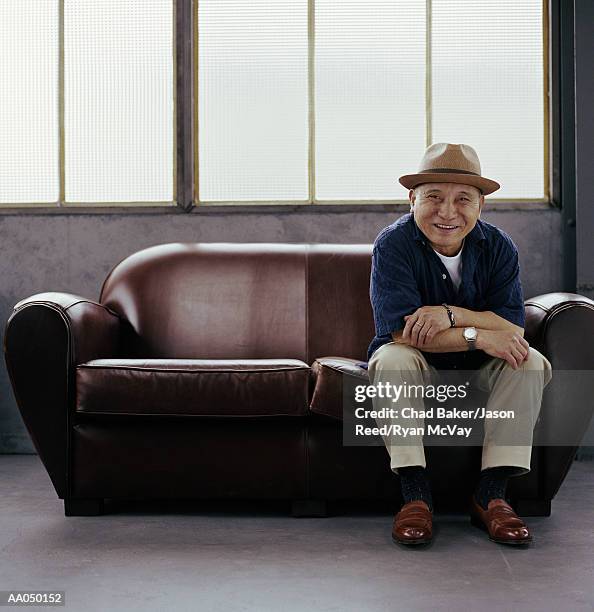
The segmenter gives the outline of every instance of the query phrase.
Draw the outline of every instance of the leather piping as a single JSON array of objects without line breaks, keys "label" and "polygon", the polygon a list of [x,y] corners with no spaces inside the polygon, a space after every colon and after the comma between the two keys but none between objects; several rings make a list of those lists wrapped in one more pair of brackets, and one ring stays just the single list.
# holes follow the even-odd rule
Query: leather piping
[{"label": "leather piping", "polygon": [[110,365],[86,363],[76,366],[78,369],[101,369],[110,370],[114,369],[138,371],[144,371],[164,373],[195,373],[195,372],[216,374],[225,373],[260,373],[262,372],[269,373],[291,371],[304,371],[310,369],[308,365],[282,368],[260,369],[201,369],[197,368],[193,369],[163,368],[154,368],[138,366],[116,365],[118,364]]},{"label": "leather piping", "polygon": [[544,325],[540,325],[541,329],[537,341],[537,345],[544,347],[544,341],[550,322],[555,315],[567,309],[579,306],[594,310],[594,306],[593,306],[587,302],[576,300],[578,301],[565,301],[553,306],[552,308],[548,308],[539,303],[528,300],[525,304],[525,306],[533,306],[543,311],[547,316],[544,317]]},{"label": "leather piping", "polygon": [[165,418],[171,417],[194,418],[238,419],[253,418],[265,418],[288,417],[303,419],[307,417],[309,413],[300,415],[284,413],[253,415],[255,414],[191,414],[185,413],[181,414],[175,413],[141,413],[97,411],[76,410],[77,415],[105,416],[106,415],[119,417],[120,416],[130,416],[134,417],[143,416]]}]

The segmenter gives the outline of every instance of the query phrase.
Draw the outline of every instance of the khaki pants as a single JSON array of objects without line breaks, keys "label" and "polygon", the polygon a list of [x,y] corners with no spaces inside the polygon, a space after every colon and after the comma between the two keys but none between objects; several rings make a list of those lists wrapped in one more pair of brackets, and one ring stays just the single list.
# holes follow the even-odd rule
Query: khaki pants
[{"label": "khaki pants", "polygon": [[[528,359],[516,370],[503,359],[494,357],[490,359],[475,372],[474,385],[490,394],[486,410],[506,410],[513,406],[522,413],[515,419],[484,419],[484,434],[481,469],[500,466],[515,466],[523,469],[522,473],[527,473],[530,469],[533,429],[540,411],[543,390],[552,378],[551,363],[536,349],[530,346]],[[428,363],[421,350],[401,343],[390,342],[379,347],[372,356],[368,367],[370,382],[377,386],[379,382],[394,385],[426,385],[429,380],[435,380],[439,377],[438,370]],[[399,467],[420,465],[426,467],[422,436],[409,437],[406,445],[382,435],[389,454],[392,471],[398,473]],[[423,397],[400,399],[396,402],[376,397],[373,401],[374,411],[386,407],[399,409],[405,406],[421,411],[425,408]],[[424,418],[375,419],[379,425],[396,424],[406,427],[423,428]],[[510,445],[509,441],[517,437],[519,427],[524,429],[521,433],[525,445]]]}]

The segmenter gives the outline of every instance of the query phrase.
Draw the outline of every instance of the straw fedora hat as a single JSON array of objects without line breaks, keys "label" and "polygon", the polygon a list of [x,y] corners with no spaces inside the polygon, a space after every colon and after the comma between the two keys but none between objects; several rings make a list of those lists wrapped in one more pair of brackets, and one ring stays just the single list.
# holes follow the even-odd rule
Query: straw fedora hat
[{"label": "straw fedora hat", "polygon": [[417,173],[404,175],[399,178],[399,182],[408,189],[412,189],[419,184],[437,182],[447,182],[471,185],[477,187],[485,196],[500,188],[500,183],[481,176],[481,168],[478,156],[474,148],[469,145],[464,144],[434,143],[426,149]]}]

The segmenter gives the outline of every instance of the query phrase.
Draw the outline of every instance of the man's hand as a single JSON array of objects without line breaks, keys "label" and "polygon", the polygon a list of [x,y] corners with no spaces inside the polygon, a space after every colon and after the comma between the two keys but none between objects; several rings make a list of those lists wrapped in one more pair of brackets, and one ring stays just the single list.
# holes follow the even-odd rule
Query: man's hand
[{"label": "man's hand", "polygon": [[477,348],[494,357],[505,359],[514,369],[518,369],[527,358],[529,353],[529,344],[517,331],[511,330],[490,330],[480,329],[477,335]]},{"label": "man's hand", "polygon": [[438,306],[424,306],[417,309],[413,314],[403,316],[406,322],[402,335],[402,338],[407,341],[409,345],[420,349],[427,344],[431,342],[437,333],[451,327],[451,323],[446,310],[442,305]]}]

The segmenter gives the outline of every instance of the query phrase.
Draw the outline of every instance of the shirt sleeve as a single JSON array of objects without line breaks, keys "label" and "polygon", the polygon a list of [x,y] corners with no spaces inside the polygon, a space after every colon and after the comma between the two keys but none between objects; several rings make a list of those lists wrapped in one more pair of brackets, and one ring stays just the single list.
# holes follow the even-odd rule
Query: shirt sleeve
[{"label": "shirt sleeve", "polygon": [[411,260],[402,241],[407,238],[395,236],[376,243],[373,248],[370,293],[376,331],[377,336],[388,335],[405,327],[404,315],[411,314],[423,305],[414,274]]},{"label": "shirt sleeve", "polygon": [[525,327],[525,314],[523,292],[520,277],[520,271],[518,251],[511,238],[506,236],[502,246],[495,260],[486,299],[486,309],[491,311],[510,322],[523,328]]}]

